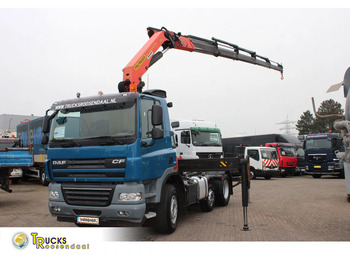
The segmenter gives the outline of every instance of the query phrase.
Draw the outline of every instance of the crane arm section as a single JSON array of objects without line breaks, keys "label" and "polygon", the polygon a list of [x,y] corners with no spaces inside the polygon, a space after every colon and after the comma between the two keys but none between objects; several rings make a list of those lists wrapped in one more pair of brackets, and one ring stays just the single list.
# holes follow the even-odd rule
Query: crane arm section
[{"label": "crane arm section", "polygon": [[[147,28],[149,37],[150,37],[146,44],[138,52],[123,70],[123,81],[118,84],[119,92],[141,92],[144,85],[142,78],[143,74],[156,62],[161,58],[166,51],[172,48],[190,52],[195,52],[246,62],[279,71],[283,75],[283,66],[280,64],[272,61],[265,57],[256,54],[256,52],[245,49],[233,44],[214,38],[210,40],[190,35],[186,36],[182,36],[181,33],[176,33],[169,31],[163,27],[163,29]],[[157,51],[161,46],[163,51]]]}]

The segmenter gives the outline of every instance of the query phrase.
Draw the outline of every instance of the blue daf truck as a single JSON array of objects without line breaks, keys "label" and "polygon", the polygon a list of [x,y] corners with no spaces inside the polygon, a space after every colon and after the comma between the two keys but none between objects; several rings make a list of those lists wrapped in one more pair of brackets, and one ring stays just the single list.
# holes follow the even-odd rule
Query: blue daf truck
[{"label": "blue daf truck", "polygon": [[343,161],[336,156],[337,152],[343,152],[346,150],[342,144],[342,139],[340,138],[338,133],[319,133],[317,134],[313,134],[307,135],[304,141],[305,157],[305,173],[311,175],[315,178],[319,178],[324,175],[344,176],[344,170]]},{"label": "blue daf truck", "polygon": [[149,90],[142,93],[123,93],[75,99],[54,103],[51,108],[52,114],[44,117],[43,132],[50,135],[43,134],[42,143],[48,146],[46,166],[46,176],[51,182],[49,186],[49,211],[60,221],[74,222],[78,225],[82,224],[99,225],[121,220],[130,222],[141,223],[150,218],[155,218],[158,232],[170,233],[175,230],[180,207],[199,203],[203,211],[211,211],[215,203],[222,206],[227,205],[233,192],[231,172],[239,172],[240,161],[236,159],[215,159],[177,160],[174,141],[169,119],[168,108],[172,104],[166,102],[166,92],[158,90]]},{"label": "blue daf truck", "polygon": [[[118,84],[119,94],[80,98],[79,92],[76,99],[54,103],[51,108],[52,114],[44,116],[42,144],[47,145],[46,177],[51,181],[49,185],[49,207],[51,214],[61,221],[70,221],[80,224],[91,224],[98,225],[118,220],[140,223],[149,218],[155,218],[158,231],[170,234],[176,229],[179,209],[198,202],[204,211],[212,211],[214,203],[223,206],[228,204],[232,191],[232,174],[239,173],[246,178],[249,170],[248,163],[236,158],[198,159],[177,159],[175,149],[177,145],[171,131],[168,109],[172,104],[166,102],[166,92],[161,90],[149,90],[142,92],[145,84],[142,80],[142,75],[161,58],[166,51],[173,48],[184,51],[194,52],[246,62],[279,71],[283,79],[283,66],[255,52],[215,38],[211,40],[169,31],[165,28],[158,29],[149,27],[147,31],[149,39],[123,70],[123,81]],[[243,204],[246,209],[248,201],[245,194]],[[157,50],[162,47],[162,51]]]}]

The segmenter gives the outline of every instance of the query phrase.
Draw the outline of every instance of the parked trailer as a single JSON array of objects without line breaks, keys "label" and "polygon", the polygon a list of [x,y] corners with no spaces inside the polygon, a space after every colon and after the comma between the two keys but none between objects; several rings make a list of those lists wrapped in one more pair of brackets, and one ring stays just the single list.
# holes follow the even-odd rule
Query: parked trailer
[{"label": "parked trailer", "polygon": [[47,186],[49,182],[48,181],[45,174],[45,162],[47,158],[47,150],[43,147],[41,143],[42,127],[43,117],[20,124],[17,127],[17,134],[21,142],[21,146],[26,147],[31,147],[32,149],[33,158],[34,162],[33,166],[29,167],[23,169],[23,178],[30,177],[39,178],[43,186]]},{"label": "parked trailer", "polygon": [[14,168],[25,168],[29,167],[33,165],[33,159],[30,148],[22,148],[18,147],[19,143],[19,138],[0,138],[0,188],[10,193],[13,191],[9,187],[9,179],[10,175]]}]

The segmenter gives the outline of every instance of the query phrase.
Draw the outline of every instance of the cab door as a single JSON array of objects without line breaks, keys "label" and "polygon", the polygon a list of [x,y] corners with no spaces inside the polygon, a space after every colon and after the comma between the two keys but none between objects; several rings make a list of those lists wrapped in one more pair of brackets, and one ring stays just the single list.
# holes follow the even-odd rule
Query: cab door
[{"label": "cab door", "polygon": [[262,170],[261,162],[261,158],[258,149],[248,149],[247,152],[247,154],[250,158],[250,166],[254,167],[256,169]]}]

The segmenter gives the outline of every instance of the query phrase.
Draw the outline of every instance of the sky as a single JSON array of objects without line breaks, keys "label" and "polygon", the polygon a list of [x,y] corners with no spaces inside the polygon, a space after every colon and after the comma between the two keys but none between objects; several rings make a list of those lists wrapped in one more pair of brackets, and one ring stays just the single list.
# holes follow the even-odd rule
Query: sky
[{"label": "sky", "polygon": [[312,110],[311,97],[315,98],[317,108],[323,100],[333,99],[346,107],[342,89],[333,93],[325,93],[331,85],[341,82],[348,67],[350,54],[348,27],[350,23],[350,9],[345,8],[198,8],[18,8],[0,8],[0,114],[41,115],[56,101],[74,98],[79,91],[82,97],[96,95],[100,91],[106,94],[118,92],[117,84],[123,79],[122,70],[148,39],[146,27],[160,28],[165,26],[168,30],[209,39],[215,37],[251,50],[284,65],[284,80],[279,72],[262,67],[228,59],[171,49],[143,76],[147,88],[167,90],[168,101],[173,103],[170,113],[171,119],[191,119],[213,121],[219,126],[224,137],[278,133],[284,133],[282,122],[298,120],[304,111]]}]

